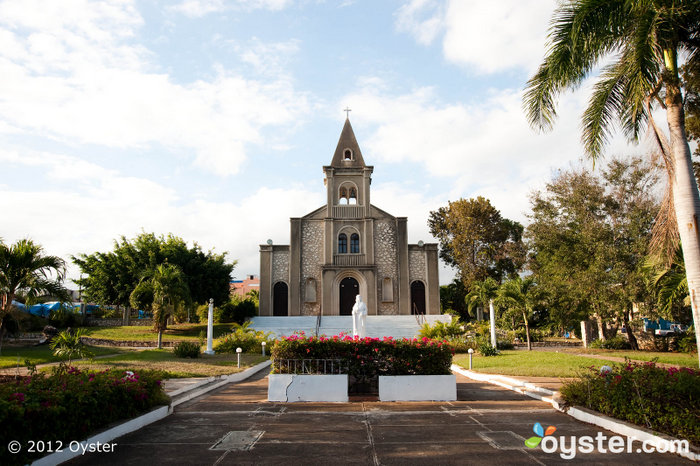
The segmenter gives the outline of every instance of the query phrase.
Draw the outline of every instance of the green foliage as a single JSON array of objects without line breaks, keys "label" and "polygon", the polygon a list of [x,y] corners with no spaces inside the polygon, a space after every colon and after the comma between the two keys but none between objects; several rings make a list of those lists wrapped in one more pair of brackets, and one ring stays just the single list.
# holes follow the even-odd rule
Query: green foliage
[{"label": "green foliage", "polygon": [[93,357],[92,352],[82,343],[81,338],[85,333],[84,329],[81,328],[74,331],[66,330],[60,332],[51,340],[50,347],[56,357],[67,358],[69,364],[74,357],[80,358]]},{"label": "green foliage", "polygon": [[268,348],[272,346],[273,341],[270,336],[270,333],[266,333],[261,331],[256,331],[250,327],[251,322],[249,321],[242,324],[234,324],[233,328],[231,333],[215,340],[213,347],[217,353],[235,353],[238,347],[242,348],[242,352],[262,352],[262,342],[265,342]]},{"label": "green foliage", "polygon": [[590,343],[590,347],[600,349],[612,349],[616,350],[631,349],[631,346],[627,338],[620,335],[604,340],[597,339]]},{"label": "green foliage", "polygon": [[[254,297],[250,296],[243,298],[236,295],[229,301],[219,307],[215,307],[213,313],[214,323],[227,323],[234,322],[240,324],[244,323],[249,318],[254,317],[257,313],[258,305]],[[207,322],[208,318],[208,305],[202,305],[197,308],[196,313],[200,322]]]},{"label": "green foliage", "polygon": [[201,347],[198,343],[186,341],[181,341],[176,344],[173,349],[173,354],[180,358],[198,358],[200,354]]},{"label": "green foliage", "polygon": [[350,375],[359,379],[381,375],[445,375],[450,373],[453,350],[448,343],[425,338],[409,340],[408,339],[396,340],[386,336],[383,340],[371,338],[357,339],[342,335],[316,338],[297,335],[278,339],[270,351],[273,361],[272,372],[276,373],[293,371],[294,367],[280,367],[281,361],[287,359],[340,359]]},{"label": "green foliage", "polygon": [[477,348],[479,353],[483,356],[495,356],[499,355],[499,352],[497,348],[492,346],[489,342],[482,342],[478,344]]},{"label": "green foliage", "polygon": [[440,288],[440,294],[441,312],[444,314],[449,313],[458,315],[461,320],[467,321],[469,317],[465,300],[468,291],[465,286],[463,281],[456,277],[449,285],[442,285]]},{"label": "green foliage", "polygon": [[592,367],[577,379],[566,383],[560,391],[567,405],[579,405],[601,413],[673,436],[688,439],[691,443],[700,444],[700,402],[700,371],[690,369],[662,368],[656,367],[654,363],[633,364],[628,361],[626,364],[615,364],[612,371],[601,375],[597,367]]},{"label": "green foliage", "polygon": [[159,265],[166,263],[176,266],[181,270],[191,294],[192,301],[199,303],[207,302],[212,297],[217,305],[228,301],[230,276],[235,264],[226,264],[226,253],[216,254],[210,251],[205,253],[197,243],[189,248],[184,240],[172,235],[158,237],[152,233],[143,233],[132,240],[123,237],[115,242],[113,251],[105,253],[83,254],[71,258],[85,276],[75,282],[82,287],[85,299],[96,303],[129,306],[132,293],[143,277],[149,274]]},{"label": "green foliage", "polygon": [[427,322],[423,325],[419,331],[419,337],[424,338],[444,340],[449,338],[461,336],[464,334],[464,327],[460,322],[458,318],[453,318],[450,323],[446,323],[439,321],[432,325]]},{"label": "green foliage", "polygon": [[696,353],[698,352],[696,336],[692,325],[678,340],[677,346],[679,351],[687,353]]},{"label": "green foliage", "polygon": [[[0,383],[0,438],[17,440],[26,447],[29,440],[62,441],[65,448],[72,441],[85,439],[99,430],[119,420],[131,418],[149,411],[155,406],[168,404],[169,400],[162,388],[158,374],[148,371],[136,373],[113,370],[101,372],[84,372],[73,367],[59,373],[48,376],[40,374],[10,382]],[[14,455],[8,452],[4,443],[0,448],[0,464],[26,464],[44,454],[28,454],[26,448]]]},{"label": "green foliage", "polygon": [[522,241],[523,226],[516,222],[502,217],[499,211],[493,207],[488,199],[479,196],[475,199],[452,201],[447,206],[431,212],[428,222],[431,234],[440,241],[440,257],[448,264],[457,268],[461,279],[467,284],[490,277],[498,281],[514,274],[521,268],[525,259],[525,250]]},{"label": "green foliage", "polygon": [[466,295],[465,299],[470,315],[474,317],[476,316],[475,308],[480,305],[486,315],[487,313],[488,315],[489,303],[497,297],[499,284],[494,279],[489,277],[481,281],[473,281],[471,284],[469,293]]}]

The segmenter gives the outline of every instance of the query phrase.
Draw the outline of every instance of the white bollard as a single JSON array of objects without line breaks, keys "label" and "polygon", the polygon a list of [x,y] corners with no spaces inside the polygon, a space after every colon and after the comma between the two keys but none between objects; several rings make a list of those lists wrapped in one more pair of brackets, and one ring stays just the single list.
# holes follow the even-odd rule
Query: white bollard
[{"label": "white bollard", "polygon": [[240,359],[242,350],[243,349],[239,347],[236,349],[237,357],[237,363],[239,369],[240,367]]},{"label": "white bollard", "polygon": [[266,342],[263,341],[261,344],[262,346],[262,356],[265,356],[265,352]]},{"label": "white bollard", "polygon": [[208,315],[207,336],[207,348],[204,354],[212,355],[216,353],[213,350],[213,297],[209,301]]},{"label": "white bollard", "polygon": [[475,351],[471,348],[468,349],[469,359],[469,370],[472,370],[472,357],[474,352]]},{"label": "white bollard", "polygon": [[489,300],[489,309],[490,327],[491,341],[491,345],[495,348],[497,348],[496,330],[495,321],[495,313],[493,305],[493,300]]}]

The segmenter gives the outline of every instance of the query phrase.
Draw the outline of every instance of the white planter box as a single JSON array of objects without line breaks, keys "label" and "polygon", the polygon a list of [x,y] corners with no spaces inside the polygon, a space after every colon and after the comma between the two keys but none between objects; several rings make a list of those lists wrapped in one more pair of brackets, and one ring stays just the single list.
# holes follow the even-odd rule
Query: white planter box
[{"label": "white planter box", "polygon": [[288,374],[270,374],[268,377],[268,401],[289,402],[320,401],[318,402],[348,402],[348,374],[334,375],[310,375]]},{"label": "white planter box", "polygon": [[419,375],[397,376],[379,376],[379,397],[380,401],[456,401],[457,397],[456,382],[456,376],[453,374],[449,375]]}]

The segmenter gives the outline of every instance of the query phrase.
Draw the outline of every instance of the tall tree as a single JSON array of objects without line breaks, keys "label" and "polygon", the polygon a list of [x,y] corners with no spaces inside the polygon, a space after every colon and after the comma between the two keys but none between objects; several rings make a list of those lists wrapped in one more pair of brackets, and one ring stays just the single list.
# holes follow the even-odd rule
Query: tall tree
[{"label": "tall tree", "polygon": [[[582,117],[583,143],[587,154],[595,160],[599,157],[615,123],[619,122],[629,138],[637,140],[647,122],[659,146],[667,169],[676,221],[682,243],[697,339],[700,345],[700,243],[698,220],[700,216],[700,197],[693,171],[691,155],[685,128],[685,117],[679,67],[679,55],[686,54],[688,63],[697,64],[700,59],[698,48],[700,41],[700,0],[568,0],[559,4],[553,16],[546,56],[535,75],[528,81],[524,101],[530,123],[541,129],[550,129],[556,116],[555,106],[557,97],[563,90],[576,88],[602,60],[608,58],[613,61],[603,68],[588,106]],[[652,113],[656,106],[665,110],[669,137],[657,126]]]},{"label": "tall tree", "polygon": [[532,315],[536,301],[536,283],[533,276],[522,278],[518,276],[503,283],[498,291],[497,302],[501,305],[514,308],[521,313],[526,333],[526,337],[528,352],[532,349],[530,336],[529,319]]},{"label": "tall tree", "polygon": [[520,268],[524,262],[525,252],[522,240],[523,227],[517,222],[502,217],[499,211],[486,198],[478,197],[470,200],[461,199],[430,213],[428,222],[431,232],[440,242],[440,257],[448,264],[458,269],[460,277],[468,288],[473,281],[483,280],[490,277],[499,282],[506,277],[513,276]]},{"label": "tall tree", "polygon": [[0,242],[0,350],[4,331],[3,324],[12,307],[12,302],[16,297],[21,296],[30,304],[43,297],[50,297],[57,298],[62,301],[70,299],[68,291],[64,287],[62,283],[65,277],[65,262],[57,256],[44,255],[43,248],[27,238],[10,245]]},{"label": "tall tree", "polygon": [[113,251],[105,253],[83,254],[72,258],[85,276],[77,281],[82,287],[84,295],[88,300],[102,304],[115,304],[121,306],[129,306],[132,293],[145,275],[152,274],[157,266],[166,262],[177,267],[182,271],[194,302],[203,303],[212,297],[217,305],[223,304],[229,300],[229,286],[231,274],[235,264],[226,263],[226,253],[218,254],[211,252],[204,252],[196,243],[190,248],[183,239],[172,235],[158,236],[152,233],[144,233],[131,240],[124,237],[115,242]]},{"label": "tall tree", "polygon": [[167,327],[167,320],[175,311],[177,307],[188,305],[191,299],[190,290],[187,285],[185,276],[179,267],[166,263],[159,265],[139,283],[132,293],[131,298],[132,306],[137,307],[141,305],[148,306],[150,297],[150,306],[153,312],[154,328],[158,333],[157,345],[158,349],[162,348],[162,336]]},{"label": "tall tree", "polygon": [[[529,265],[539,284],[549,295],[549,299],[575,310],[585,310],[587,315],[596,317],[601,338],[605,338],[607,322],[622,321],[630,329],[628,321],[633,304],[645,300],[646,287],[643,267],[646,257],[654,218],[659,208],[652,193],[656,177],[653,170],[639,159],[612,160],[598,178],[583,168],[561,172],[547,185],[545,190],[533,193],[531,221],[526,233],[531,252]],[[577,311],[569,315],[554,311],[549,316],[561,319],[560,325],[569,328],[580,315]],[[634,345],[634,335],[629,332],[630,342]]]},{"label": "tall tree", "polygon": [[488,308],[490,302],[496,298],[498,294],[499,285],[493,278],[489,277],[481,281],[476,281],[472,282],[469,293],[466,295],[465,300],[469,313],[473,316],[479,318],[478,313],[474,312],[479,306],[483,311]]},{"label": "tall tree", "polygon": [[465,298],[468,292],[462,280],[455,278],[450,284],[440,286],[440,292],[441,310],[444,313],[450,310],[456,312],[460,319],[464,321],[468,320],[468,313]]}]

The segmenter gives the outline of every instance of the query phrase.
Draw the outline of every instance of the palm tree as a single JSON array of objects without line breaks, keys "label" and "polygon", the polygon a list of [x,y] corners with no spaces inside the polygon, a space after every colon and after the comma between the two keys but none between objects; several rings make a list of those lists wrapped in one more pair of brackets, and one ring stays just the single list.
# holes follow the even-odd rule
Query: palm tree
[{"label": "palm tree", "polygon": [[[566,89],[575,89],[604,58],[613,60],[602,69],[588,106],[582,117],[582,140],[587,153],[594,161],[599,157],[615,123],[619,123],[628,137],[636,141],[647,124],[660,149],[669,178],[669,212],[673,210],[683,248],[697,340],[700,344],[700,239],[698,235],[700,212],[700,198],[693,173],[691,155],[685,130],[684,100],[679,73],[679,55],[684,54],[688,63],[697,63],[700,58],[697,47],[700,40],[700,0],[566,0],[555,9],[550,30],[550,42],[546,55],[537,72],[528,82],[524,98],[524,103],[530,124],[540,129],[550,129],[556,116],[555,103],[559,94]],[[656,106],[665,110],[669,137],[657,125],[651,114]]]},{"label": "palm tree", "polygon": [[56,256],[43,256],[43,248],[28,239],[22,239],[11,245],[7,245],[0,240],[0,350],[2,343],[3,327],[4,319],[11,312],[13,299],[21,295],[30,303],[34,302],[43,297],[53,297],[63,301],[69,301],[69,294],[62,284],[66,272],[65,263],[62,259]]},{"label": "palm tree", "polygon": [[509,280],[502,284],[498,291],[498,302],[503,305],[517,309],[522,313],[523,320],[526,332],[526,338],[528,350],[531,350],[531,342],[528,316],[532,315],[535,299],[535,292],[536,284],[532,276],[524,279],[519,277]]},{"label": "palm tree", "polygon": [[482,309],[486,309],[490,302],[497,297],[497,294],[499,285],[493,278],[489,277],[482,281],[476,281],[472,282],[469,293],[466,295],[465,300],[470,315],[474,316],[474,310],[477,306],[481,306]]},{"label": "palm tree", "polygon": [[183,273],[179,267],[165,263],[157,266],[148,276],[143,278],[131,294],[130,301],[131,305],[136,308],[148,306],[149,302],[153,312],[154,328],[158,333],[157,348],[162,349],[162,336],[167,327],[168,317],[173,314],[176,308],[181,305],[186,305],[190,300],[190,292]]}]

